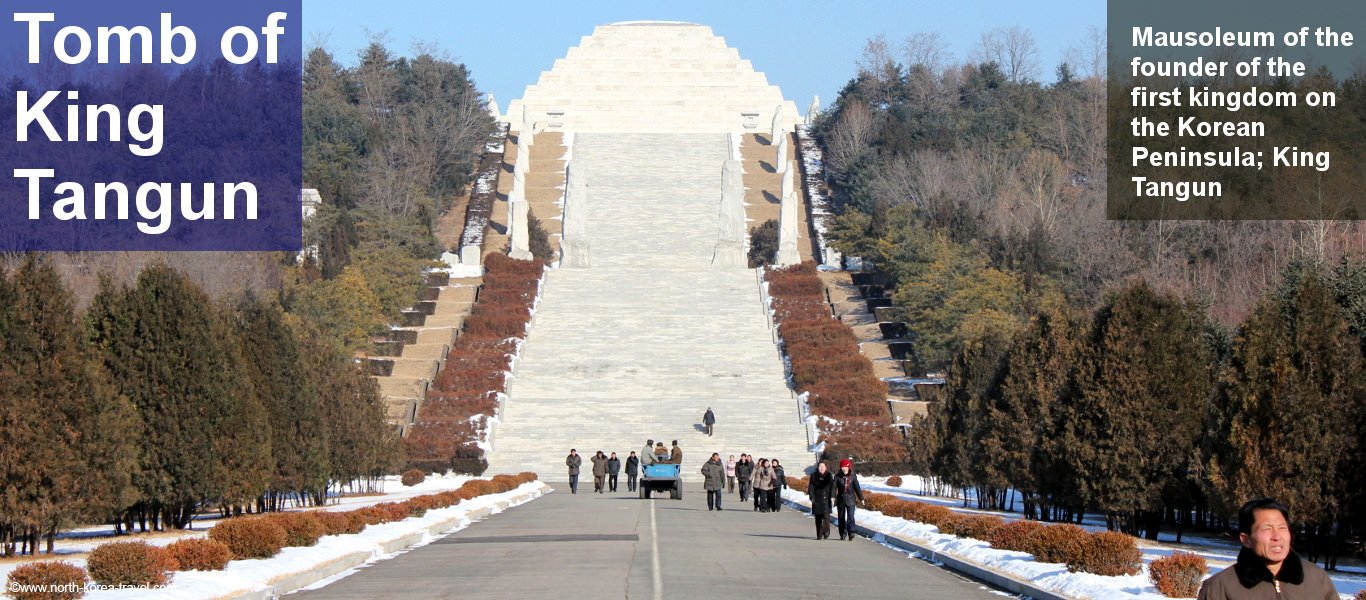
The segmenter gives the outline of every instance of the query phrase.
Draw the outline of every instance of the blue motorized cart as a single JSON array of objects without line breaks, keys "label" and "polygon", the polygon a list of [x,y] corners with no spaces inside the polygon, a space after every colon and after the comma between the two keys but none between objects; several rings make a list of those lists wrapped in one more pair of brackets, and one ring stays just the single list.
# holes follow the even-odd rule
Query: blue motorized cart
[{"label": "blue motorized cart", "polygon": [[672,499],[681,500],[682,494],[681,465],[669,463],[656,463],[643,466],[643,475],[639,482],[639,493],[641,499],[649,499],[652,491],[661,491],[668,490]]}]

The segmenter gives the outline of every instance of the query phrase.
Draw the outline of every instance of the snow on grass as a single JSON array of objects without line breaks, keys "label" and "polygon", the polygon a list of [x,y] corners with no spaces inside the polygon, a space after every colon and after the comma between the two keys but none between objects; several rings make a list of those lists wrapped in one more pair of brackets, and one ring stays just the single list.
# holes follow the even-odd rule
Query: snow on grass
[{"label": "snow on grass", "polygon": [[[394,557],[468,527],[472,523],[466,516],[472,511],[488,508],[500,513],[499,502],[512,502],[511,507],[526,502],[545,494],[550,488],[535,480],[508,492],[477,497],[447,508],[430,510],[424,516],[396,522],[369,526],[359,534],[325,536],[313,547],[284,548],[276,557],[268,559],[231,561],[224,571],[189,571],[176,573],[169,586],[162,589],[112,590],[91,592],[86,599],[205,599],[267,589],[275,582],[292,575],[313,570],[323,565],[354,556],[359,553],[368,555],[363,565]],[[384,545],[408,536],[421,536],[416,544],[394,552],[385,551]],[[320,587],[356,572],[357,566],[308,587]],[[454,527],[435,534],[428,530],[450,520],[456,520]],[[432,486],[426,492],[443,488]]]},{"label": "snow on grass", "polygon": [[[1043,576],[1050,586],[1100,586],[1095,589],[1112,590],[1099,595],[1089,594],[1094,598],[1161,598],[1147,580],[1147,563],[1181,550],[1202,555],[1210,565],[1211,575],[1232,564],[1236,559],[1239,547],[1235,542],[1214,537],[1207,534],[1185,534],[1178,546],[1173,533],[1162,532],[1158,542],[1142,539],[1137,540],[1145,565],[1140,574],[1130,577],[1106,577],[1088,574],[1067,573],[1065,565],[1044,565],[1062,570],[1061,574],[1032,567],[1026,569],[1030,574],[1029,579]],[[876,477],[860,478],[865,492],[885,493],[907,500],[939,505],[964,514],[989,514],[1013,521],[1024,517],[1018,512],[980,510],[963,506],[963,499],[926,495],[918,492],[928,487],[921,478],[913,475],[902,475],[903,486],[886,485],[886,478]],[[909,532],[930,532],[937,536],[959,540],[969,546],[978,545],[987,552],[1014,555],[1014,560],[1004,558],[1011,564],[1026,562],[1037,565],[1028,554],[991,549],[987,543],[938,534],[937,527],[885,516],[871,511],[860,511],[857,522],[890,533],[898,533],[898,522],[910,524]],[[1339,594],[1347,598],[1366,588],[1366,568],[1340,565],[1338,571],[1329,573]],[[1103,516],[1087,514],[1080,526],[1093,532],[1107,530]],[[882,525],[894,528],[888,530],[874,524],[874,514]],[[794,498],[805,500],[805,493],[795,493]],[[920,540],[920,535],[911,535],[915,540]],[[1079,597],[1071,592],[1059,592]],[[1124,595],[1115,595],[1117,589]]]}]

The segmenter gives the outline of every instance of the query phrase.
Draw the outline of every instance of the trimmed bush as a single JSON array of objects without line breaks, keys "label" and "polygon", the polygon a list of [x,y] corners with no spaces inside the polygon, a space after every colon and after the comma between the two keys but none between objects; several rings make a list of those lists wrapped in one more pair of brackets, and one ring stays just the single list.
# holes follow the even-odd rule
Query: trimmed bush
[{"label": "trimmed bush", "polygon": [[183,571],[195,570],[202,571],[217,571],[225,568],[232,557],[232,553],[226,545],[216,540],[204,538],[193,538],[176,541],[166,547],[178,564],[178,570]]},{"label": "trimmed bush", "polygon": [[[1185,552],[1176,552],[1171,555],[1153,560],[1149,565],[1149,579],[1161,594],[1168,597],[1183,598],[1194,598],[1208,569],[1207,561],[1197,554]],[[1366,600],[1366,590],[1357,594],[1356,600]]]},{"label": "trimmed bush", "polygon": [[1056,524],[1042,527],[1028,537],[1025,551],[1032,554],[1038,562],[1071,564],[1081,554],[1091,535],[1081,527],[1070,524]]},{"label": "trimmed bush", "polygon": [[[14,600],[75,600],[83,597],[85,593],[85,586],[89,583],[90,579],[85,569],[64,561],[45,561],[25,564],[14,569],[8,576],[6,589]],[[43,586],[47,591],[15,591],[17,586]]]},{"label": "trimmed bush", "polygon": [[1044,526],[1041,522],[1023,519],[1004,523],[990,532],[986,539],[993,548],[1024,552],[1028,552],[1027,540],[1031,534]]},{"label": "trimmed bush", "polygon": [[402,474],[401,479],[401,483],[406,487],[411,487],[419,484],[425,481],[426,475],[424,472],[418,469],[409,469]]},{"label": "trimmed bush", "polygon": [[1069,570],[1108,576],[1132,575],[1138,573],[1142,564],[1142,556],[1133,537],[1123,533],[1106,531],[1090,535],[1083,546],[1080,554],[1068,562]]},{"label": "trimmed bush", "polygon": [[259,517],[244,518],[240,517],[221,522],[209,530],[209,537],[226,545],[232,553],[234,560],[265,558],[273,557],[286,545],[287,534],[284,528],[276,521]]},{"label": "trimmed bush", "polygon": [[902,477],[894,475],[887,478],[885,483],[889,486],[894,487],[901,487],[903,483]]},{"label": "trimmed bush", "polygon": [[337,512],[320,511],[314,514],[323,525],[325,530],[325,535],[338,535],[360,533],[366,526],[365,521],[353,511]]},{"label": "trimmed bush", "polygon": [[873,493],[865,494],[865,509],[870,510],[877,511],[889,516],[898,516],[893,514],[892,510],[896,505],[902,501],[889,494]]},{"label": "trimmed bush", "polygon": [[142,541],[107,542],[98,546],[91,552],[87,560],[87,569],[92,579],[97,583],[108,586],[161,586],[169,582],[172,572],[179,568],[176,560],[167,549],[154,546]]},{"label": "trimmed bush", "polygon": [[1000,517],[989,515],[966,514],[957,514],[946,520],[940,527],[941,532],[962,537],[986,540],[992,530],[1005,524]]},{"label": "trimmed bush", "polygon": [[286,533],[285,547],[307,547],[315,545],[320,537],[326,534],[326,527],[312,512],[281,512],[267,515],[263,518],[277,523]]}]

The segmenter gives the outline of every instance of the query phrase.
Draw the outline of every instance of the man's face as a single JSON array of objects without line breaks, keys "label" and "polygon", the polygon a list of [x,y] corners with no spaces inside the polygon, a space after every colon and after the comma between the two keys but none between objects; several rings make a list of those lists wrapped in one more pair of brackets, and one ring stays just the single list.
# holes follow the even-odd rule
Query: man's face
[{"label": "man's face", "polygon": [[1250,532],[1240,534],[1240,542],[1269,564],[1278,564],[1285,560],[1291,549],[1291,533],[1282,513],[1276,509],[1262,509],[1253,511],[1254,521]]}]

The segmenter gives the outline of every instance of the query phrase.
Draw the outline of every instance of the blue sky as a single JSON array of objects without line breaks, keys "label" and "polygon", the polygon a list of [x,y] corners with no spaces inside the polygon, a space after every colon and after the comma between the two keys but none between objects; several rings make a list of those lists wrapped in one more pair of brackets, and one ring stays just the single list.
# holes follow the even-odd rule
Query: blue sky
[{"label": "blue sky", "polygon": [[345,64],[354,64],[356,52],[367,43],[368,33],[385,33],[389,48],[407,55],[415,42],[433,43],[470,68],[480,91],[494,93],[503,109],[583,36],[590,35],[595,25],[628,20],[680,20],[709,25],[804,111],[814,94],[827,106],[850,77],[867,39],[882,32],[894,43],[917,31],[936,31],[948,41],[956,58],[964,59],[983,32],[998,26],[1018,25],[1031,29],[1041,50],[1041,80],[1052,81],[1053,70],[1069,46],[1080,44],[1089,26],[1105,27],[1106,5],[1102,0],[1008,1],[819,1],[753,2],[702,0],[646,1],[640,0],[479,2],[412,0],[304,0],[304,43],[320,42]]}]

